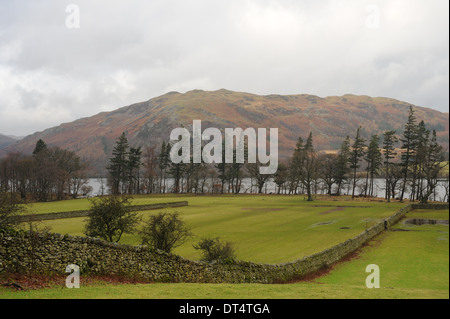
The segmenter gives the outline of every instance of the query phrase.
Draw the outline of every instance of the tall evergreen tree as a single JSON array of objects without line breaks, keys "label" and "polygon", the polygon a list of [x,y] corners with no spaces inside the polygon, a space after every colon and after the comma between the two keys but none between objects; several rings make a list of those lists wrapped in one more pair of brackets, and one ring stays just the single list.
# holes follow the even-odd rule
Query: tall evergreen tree
[{"label": "tall evergreen tree", "polygon": [[337,186],[337,195],[340,195],[343,184],[347,181],[348,175],[350,171],[348,159],[350,154],[350,138],[347,136],[345,140],[342,143],[336,161],[336,165],[335,169],[334,180]]},{"label": "tall evergreen tree", "polygon": [[[422,172],[424,177],[426,181],[426,189],[423,193],[420,199],[421,203],[427,203],[430,197],[433,193],[437,185],[438,180],[444,158],[443,148],[437,141],[436,131],[433,129],[431,139],[426,153],[425,160],[421,165]],[[448,165],[448,162],[445,164]]]},{"label": "tall evergreen tree", "polygon": [[129,181],[128,174],[128,147],[129,149],[128,141],[126,137],[125,132],[123,132],[117,141],[112,153],[112,158],[110,158],[109,164],[107,167],[109,174],[111,193],[115,195],[123,193],[125,190],[124,188],[127,181]]},{"label": "tall evergreen tree", "polygon": [[128,180],[129,186],[128,193],[131,194],[135,193],[138,194],[140,193],[140,169],[142,165],[141,157],[142,153],[141,147],[133,148],[135,147],[130,147],[129,151],[128,162]]},{"label": "tall evergreen tree", "polygon": [[[178,163],[174,163],[170,161],[170,156],[168,159],[168,174],[173,178],[174,182],[174,184],[172,190],[173,193],[178,193],[182,192],[182,184],[181,184],[183,176],[185,173],[188,164],[186,164],[182,162]],[[167,144],[166,148],[166,154],[170,153],[171,144]],[[182,151],[182,150],[181,147],[178,152],[180,156]],[[168,149],[169,151],[168,153],[167,151]]]},{"label": "tall evergreen tree", "polygon": [[423,120],[418,124],[417,135],[417,150],[413,159],[413,174],[412,183],[411,200],[418,200],[422,198],[423,184],[423,177],[422,165],[425,163],[429,145],[429,139],[430,131],[426,127]]},{"label": "tall evergreen tree", "polygon": [[405,125],[403,136],[401,139],[402,144],[401,148],[403,149],[402,156],[402,163],[401,163],[403,170],[403,183],[401,192],[400,197],[400,201],[403,201],[405,191],[409,172],[412,159],[414,155],[417,150],[418,138],[418,127],[416,122],[416,118],[412,106],[410,106],[409,114],[407,123]]},{"label": "tall evergreen tree", "polygon": [[47,146],[45,142],[41,139],[39,139],[36,144],[32,154],[35,155],[41,151],[47,149]]},{"label": "tall evergreen tree", "polygon": [[361,125],[357,130],[355,139],[350,151],[349,164],[350,162],[350,168],[353,169],[353,176],[352,195],[352,199],[353,199],[355,195],[356,181],[357,170],[360,166],[359,163],[360,161],[363,157],[365,153],[365,139],[361,137],[360,130],[361,132]]},{"label": "tall evergreen tree", "polygon": [[[382,156],[379,145],[380,140],[378,135],[372,135],[365,158],[367,163],[366,173],[366,179],[365,194],[373,197],[374,176],[376,175],[382,164]],[[369,182],[369,176],[370,178],[370,185]]]},{"label": "tall evergreen tree", "polygon": [[297,193],[297,190],[301,181],[302,175],[302,169],[304,158],[304,151],[303,138],[299,137],[292,157],[289,164],[289,172],[290,188],[289,193]]},{"label": "tall evergreen tree", "polygon": [[386,181],[386,198],[389,203],[392,195],[392,198],[395,190],[391,189],[392,184],[391,183],[390,173],[392,161],[391,161],[397,154],[395,151],[395,143],[397,142],[396,131],[392,130],[384,132],[384,136],[383,147],[385,169]]},{"label": "tall evergreen tree", "polygon": [[170,157],[170,145],[168,142],[167,144],[163,141],[160,152],[158,158],[158,167],[160,171],[160,186],[159,184],[160,193],[164,193],[165,192],[166,184],[166,173],[168,166],[169,168],[170,161],[169,163]]},{"label": "tall evergreen tree", "polygon": [[312,187],[317,178],[317,160],[316,153],[313,146],[313,138],[311,131],[303,149],[303,161],[301,179],[302,183],[306,189],[307,195],[307,201],[313,201],[312,192]]}]

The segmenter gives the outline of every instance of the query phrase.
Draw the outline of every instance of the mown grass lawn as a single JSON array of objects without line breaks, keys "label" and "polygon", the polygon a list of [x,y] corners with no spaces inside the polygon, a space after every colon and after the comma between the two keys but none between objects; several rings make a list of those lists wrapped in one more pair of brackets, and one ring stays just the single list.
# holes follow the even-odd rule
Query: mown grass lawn
[{"label": "mown grass lawn", "polygon": [[[223,240],[234,242],[238,259],[260,263],[275,263],[292,261],[322,250],[346,240],[360,233],[380,220],[394,214],[402,205],[397,203],[388,204],[376,202],[319,200],[312,202],[305,201],[302,196],[235,196],[231,195],[217,196],[180,196],[162,195],[158,196],[137,196],[132,201],[137,204],[188,200],[190,206],[138,212],[144,219],[161,211],[171,212],[178,211],[195,236],[181,246],[175,249],[174,253],[189,259],[198,260],[202,257],[192,246],[204,237],[219,237]],[[84,236],[85,217],[43,221],[40,226],[49,226],[53,232],[80,236]],[[120,242],[126,244],[136,245],[141,243],[138,232],[123,235]],[[56,202],[54,207],[50,206],[54,203],[35,204],[37,210],[44,212],[60,211],[61,202]],[[79,203],[71,200],[68,204],[73,211],[75,206],[85,210],[89,202],[82,198]]]}]

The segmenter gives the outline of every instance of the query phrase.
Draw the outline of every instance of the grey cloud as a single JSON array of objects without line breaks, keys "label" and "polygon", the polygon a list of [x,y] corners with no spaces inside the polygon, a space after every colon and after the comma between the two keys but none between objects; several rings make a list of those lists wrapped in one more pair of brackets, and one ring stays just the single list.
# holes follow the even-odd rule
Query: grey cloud
[{"label": "grey cloud", "polygon": [[[348,93],[390,97],[448,112],[448,3],[437,0],[388,0],[372,1],[350,0],[343,1],[243,0],[217,1],[207,0],[97,1],[75,0],[81,11],[80,29],[65,28],[66,3],[56,0],[18,2],[7,0],[0,3],[0,133],[23,135],[68,121],[152,98],[172,90],[185,91],[193,89],[213,90],[223,88],[260,94],[292,94],[309,93],[321,96],[340,95]],[[365,25],[368,14],[366,6],[373,3],[379,6],[381,28],[371,29]],[[11,108],[24,117],[20,123]]]}]

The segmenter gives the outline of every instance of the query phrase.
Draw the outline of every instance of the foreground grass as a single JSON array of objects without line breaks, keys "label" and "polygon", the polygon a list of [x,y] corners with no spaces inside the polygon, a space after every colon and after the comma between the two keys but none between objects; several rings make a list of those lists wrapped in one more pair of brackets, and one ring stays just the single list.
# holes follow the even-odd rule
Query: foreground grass
[{"label": "foreground grass", "polygon": [[[343,299],[449,299],[449,237],[448,226],[438,225],[407,226],[401,222],[391,230],[383,233],[361,249],[357,257],[334,266],[328,274],[311,281],[277,285],[247,284],[129,284],[116,285],[99,282],[84,286],[82,277],[80,289],[66,289],[63,283],[56,287],[45,289],[15,292],[5,288],[0,288],[0,298],[68,298],[89,298],[178,299],[330,299],[334,298]],[[365,270],[368,264],[377,264],[380,268],[380,289],[368,289],[365,285],[367,274]],[[448,211],[418,211],[410,212],[411,216],[436,216],[442,219],[448,218]]]}]

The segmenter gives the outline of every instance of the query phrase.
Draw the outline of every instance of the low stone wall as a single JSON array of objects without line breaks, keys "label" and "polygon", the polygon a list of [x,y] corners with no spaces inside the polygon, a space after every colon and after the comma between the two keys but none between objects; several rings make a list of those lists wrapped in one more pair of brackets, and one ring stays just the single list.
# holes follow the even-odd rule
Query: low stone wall
[{"label": "low stone wall", "polygon": [[35,273],[64,275],[67,265],[72,264],[78,265],[82,274],[120,276],[152,282],[189,282],[212,283],[281,283],[291,281],[333,264],[359,248],[365,243],[401,219],[411,209],[410,205],[403,208],[398,212],[356,236],[344,242],[317,253],[292,262],[277,264],[260,264],[242,261],[207,263],[187,260],[179,256],[152,249],[145,246],[133,246],[111,243],[98,239],[86,237],[66,236],[60,234],[42,233],[34,234],[22,231],[0,231],[0,273],[26,273],[31,271]]},{"label": "low stone wall", "polygon": [[432,204],[411,204],[412,208],[415,209],[421,209],[438,210],[448,210],[449,208],[449,203],[434,203]]},{"label": "low stone wall", "polygon": [[[26,215],[14,216],[14,222],[25,222],[30,220],[35,221],[47,220],[60,219],[81,217],[85,217],[89,215],[89,210],[80,210],[76,211],[72,211],[49,213],[40,214]],[[176,207],[188,206],[188,201],[178,201],[180,202],[164,203],[153,204],[143,205],[139,205],[129,206],[130,211],[140,211],[162,209]]]}]

